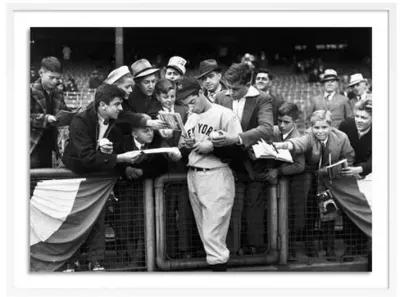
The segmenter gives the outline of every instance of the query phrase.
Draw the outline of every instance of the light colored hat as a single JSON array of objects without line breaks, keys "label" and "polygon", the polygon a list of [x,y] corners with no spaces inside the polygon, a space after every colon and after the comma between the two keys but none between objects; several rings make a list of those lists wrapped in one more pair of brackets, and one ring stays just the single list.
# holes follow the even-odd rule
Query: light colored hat
[{"label": "light colored hat", "polygon": [[169,59],[169,61],[167,67],[169,67],[173,68],[183,75],[186,73],[186,69],[185,66],[187,62],[184,58],[178,56],[174,56]]},{"label": "light colored hat", "polygon": [[360,82],[367,82],[367,80],[363,78],[362,74],[361,73],[357,73],[350,76],[350,81],[348,85],[350,87],[359,83]]},{"label": "light colored hat", "polygon": [[147,59],[142,59],[135,61],[131,66],[131,67],[134,79],[147,76],[159,71],[159,69],[158,68],[154,68],[151,64]]},{"label": "light colored hat", "polygon": [[322,81],[323,82],[331,80],[338,80],[337,72],[335,70],[331,69],[326,69],[323,74]]},{"label": "light colored hat", "polygon": [[109,84],[111,85],[122,77],[128,74],[130,74],[129,68],[128,67],[124,65],[110,72],[107,77],[104,81],[104,83]]}]

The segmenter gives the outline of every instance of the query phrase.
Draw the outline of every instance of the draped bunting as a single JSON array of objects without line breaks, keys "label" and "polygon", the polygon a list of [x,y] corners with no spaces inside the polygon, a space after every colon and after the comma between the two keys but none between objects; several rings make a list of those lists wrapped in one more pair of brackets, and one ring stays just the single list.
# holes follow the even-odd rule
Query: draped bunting
[{"label": "draped bunting", "polygon": [[54,271],[58,269],[69,259],[74,255],[85,241],[104,206],[116,181],[115,177],[98,177],[94,178],[81,178],[50,180],[46,180],[38,182],[34,190],[33,195],[30,201],[30,267],[31,271]]}]

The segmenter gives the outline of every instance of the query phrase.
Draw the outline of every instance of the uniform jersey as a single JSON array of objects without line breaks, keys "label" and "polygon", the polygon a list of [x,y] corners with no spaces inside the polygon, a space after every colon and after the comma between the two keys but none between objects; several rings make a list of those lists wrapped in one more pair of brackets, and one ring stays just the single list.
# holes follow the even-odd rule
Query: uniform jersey
[{"label": "uniform jersey", "polygon": [[[232,110],[216,104],[212,104],[212,107],[204,113],[198,114],[193,113],[189,117],[185,125],[185,129],[189,137],[194,138],[197,143],[210,138],[210,133],[214,131],[222,130],[230,134],[236,135],[242,132],[241,124],[237,116],[233,112]],[[223,162],[217,157],[212,154],[200,154],[192,150],[189,156],[188,166],[204,168],[215,168],[228,166],[228,164]]]}]

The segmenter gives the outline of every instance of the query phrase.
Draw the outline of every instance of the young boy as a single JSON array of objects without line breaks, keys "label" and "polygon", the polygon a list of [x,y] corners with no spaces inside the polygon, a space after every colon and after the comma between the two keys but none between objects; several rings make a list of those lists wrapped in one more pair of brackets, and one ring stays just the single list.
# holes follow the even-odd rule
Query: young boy
[{"label": "young boy", "polygon": [[215,134],[236,135],[242,131],[238,117],[229,109],[212,103],[205,97],[198,81],[192,78],[184,78],[177,83],[177,100],[189,108],[192,112],[184,126],[189,137],[181,137],[180,146],[189,150],[188,171],[187,177],[189,196],[198,229],[206,254],[206,259],[213,271],[226,271],[226,264],[229,258],[229,251],[226,245],[226,240],[235,192],[235,184],[233,175],[229,165],[213,154],[214,147],[212,141]]},{"label": "young boy", "polygon": [[[259,179],[272,183],[276,183],[279,176],[285,176],[289,181],[289,260],[296,260],[296,251],[294,247],[295,236],[303,231],[305,223],[305,209],[307,193],[304,184],[304,175],[300,174],[305,170],[305,161],[303,153],[297,154],[292,152],[293,163],[279,162],[278,167],[266,169],[263,173],[257,175]],[[296,120],[298,119],[299,111],[297,105],[293,103],[285,102],[278,108],[278,126],[274,126],[274,141],[279,142],[301,136],[296,127]],[[249,226],[250,228],[255,226]]]},{"label": "young boy", "polygon": [[[143,214],[143,199],[133,199],[128,195],[119,195],[118,187],[115,192],[116,196],[119,197],[115,210],[118,219],[116,221],[116,232],[122,248],[125,252],[124,256],[130,264],[136,264],[143,265],[142,261],[144,258],[144,227],[140,218]],[[148,125],[149,115],[140,113],[126,112],[119,119],[117,122],[127,124],[131,127],[131,134],[123,136],[122,144],[118,149],[122,152],[142,150],[164,146],[163,139]],[[175,153],[163,154],[142,154],[134,164],[122,164],[121,168],[122,174],[126,179],[139,181],[148,178],[152,179],[165,173],[168,168],[168,159],[175,161],[179,160],[181,156],[178,149]],[[121,187],[120,190],[124,191],[127,187]]]},{"label": "young boy", "polygon": [[[192,213],[189,201],[187,190],[183,188],[171,194],[166,201],[167,213],[167,254],[171,257],[176,257],[177,252],[185,258],[190,258],[190,243],[192,236],[193,223],[194,219]],[[155,88],[156,104],[152,105],[149,112],[153,118],[157,118],[160,111],[164,112],[179,113],[184,124],[187,119],[188,110],[184,106],[175,104],[176,98],[176,83],[170,79],[162,79],[157,82]],[[165,140],[169,146],[177,146],[181,135],[181,131],[169,129],[159,129],[160,134]],[[168,162],[168,173],[187,173],[184,161],[177,162]],[[176,238],[176,231],[178,232],[179,238]]]}]

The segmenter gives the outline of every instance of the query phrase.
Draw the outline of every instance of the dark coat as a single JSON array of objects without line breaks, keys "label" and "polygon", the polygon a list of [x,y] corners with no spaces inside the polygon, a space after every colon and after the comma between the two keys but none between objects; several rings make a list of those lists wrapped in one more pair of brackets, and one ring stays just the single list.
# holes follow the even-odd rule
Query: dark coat
[{"label": "dark coat", "polygon": [[[243,132],[239,134],[243,142],[243,148],[247,150],[261,139],[268,141],[273,140],[273,118],[271,97],[259,91],[252,86],[255,96],[247,97],[246,96],[241,123]],[[239,151],[235,147],[233,155],[237,155],[238,157],[230,159],[236,160],[230,164],[232,168],[241,179],[249,178],[254,181],[256,172],[262,171],[264,166],[265,160],[250,160],[246,150]],[[219,104],[230,109],[233,109],[233,99],[228,92],[221,92],[217,94],[215,103]],[[227,147],[221,155],[225,153],[228,148]]]},{"label": "dark coat", "polygon": [[[69,141],[65,149],[63,157],[63,162],[67,168],[78,173],[86,173],[100,171],[113,171],[117,164],[115,151],[118,151],[119,143],[114,143],[114,152],[111,154],[105,154],[100,151],[97,146],[98,135],[99,129],[97,113],[94,107],[94,104],[90,104],[86,110],[75,115],[71,122],[69,136]],[[103,138],[114,139],[119,139],[119,137],[109,135],[111,130],[114,133],[118,133],[119,129],[112,129],[115,123],[111,120],[109,126]]]},{"label": "dark coat", "polygon": [[[64,101],[63,94],[61,91],[55,90],[48,94],[46,92],[43,88],[40,78],[31,86],[30,111],[30,155],[41,139],[45,131],[46,131],[52,135],[51,140],[51,146],[54,151],[58,152],[57,141],[57,128],[47,122],[48,115],[53,115],[57,114],[61,110],[69,110]],[[46,101],[46,96],[48,96],[48,98],[52,103],[53,107],[50,111]]]},{"label": "dark coat", "polygon": [[[121,175],[125,175],[124,171],[126,167],[130,166],[136,168],[143,169],[143,174],[141,178],[155,178],[168,171],[168,158],[163,154],[152,154],[150,155],[144,155],[137,161],[133,165],[129,164],[122,164],[119,168]],[[138,150],[137,146],[136,146],[132,135],[124,135],[121,142],[120,146],[118,146],[118,153],[122,153],[130,151]],[[145,146],[145,149],[157,148],[165,145],[159,134],[155,133],[153,141],[149,144]]]},{"label": "dark coat", "polygon": [[[273,136],[273,123],[272,102],[270,97],[267,97],[264,93],[258,92],[257,96],[246,97],[241,124],[243,132],[239,134],[243,141],[243,145],[247,148],[253,145],[262,138],[267,141],[271,140]],[[219,104],[230,109],[232,109],[233,98],[226,92],[221,92],[217,94],[215,103]],[[255,89],[254,87],[250,87]]]},{"label": "dark coat", "polygon": [[277,125],[278,123],[278,110],[281,105],[285,102],[283,97],[273,89],[268,89],[266,92],[267,96],[271,96],[272,108],[273,115],[274,125]]},{"label": "dark coat", "polygon": [[372,172],[372,126],[368,133],[359,138],[354,118],[343,121],[340,125],[338,129],[346,133],[355,152],[354,166],[360,166],[363,168],[363,172],[359,175],[365,176]]},{"label": "dark coat", "polygon": [[140,113],[144,113],[149,114],[149,112],[151,105],[156,104],[157,101],[154,94],[152,96],[148,96],[143,93],[138,86],[139,85],[135,85],[133,88],[132,93],[129,95],[128,100],[124,100],[123,103],[123,110],[126,111],[130,111]]}]

